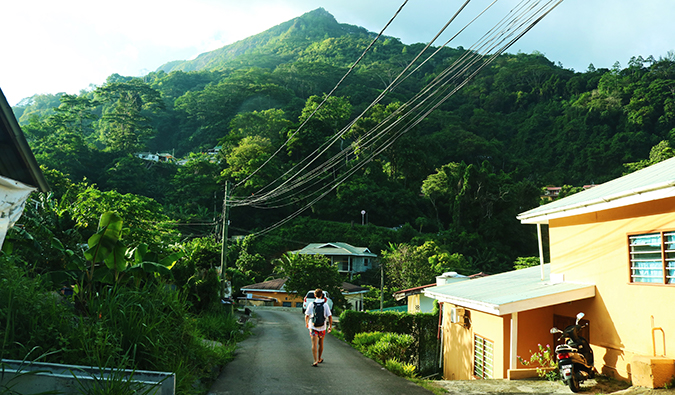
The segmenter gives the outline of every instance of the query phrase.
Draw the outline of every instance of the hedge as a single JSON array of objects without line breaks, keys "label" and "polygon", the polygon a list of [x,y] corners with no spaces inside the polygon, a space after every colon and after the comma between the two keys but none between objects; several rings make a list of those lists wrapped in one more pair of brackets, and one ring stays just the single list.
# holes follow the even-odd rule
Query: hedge
[{"label": "hedge", "polygon": [[437,337],[438,331],[438,313],[423,313],[413,314],[393,312],[361,312],[346,310],[340,315],[339,326],[346,340],[351,343],[356,334],[366,332],[388,332],[412,335],[415,340],[412,346],[412,362],[423,377],[439,372],[438,360],[440,343]]}]

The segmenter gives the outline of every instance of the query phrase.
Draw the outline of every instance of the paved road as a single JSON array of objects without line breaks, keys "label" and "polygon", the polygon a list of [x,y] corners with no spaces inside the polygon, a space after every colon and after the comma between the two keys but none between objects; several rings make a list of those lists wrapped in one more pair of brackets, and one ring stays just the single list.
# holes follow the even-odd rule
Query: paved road
[{"label": "paved road", "polygon": [[326,337],[323,357],[325,361],[317,367],[312,367],[311,342],[299,309],[286,310],[276,309],[256,309],[255,313],[258,319],[258,323],[251,337],[240,343],[234,360],[228,364],[210,390],[209,395],[242,394],[319,394],[323,395],[362,394],[376,395],[381,394],[430,395],[429,391],[389,372],[348,345],[330,335]]}]

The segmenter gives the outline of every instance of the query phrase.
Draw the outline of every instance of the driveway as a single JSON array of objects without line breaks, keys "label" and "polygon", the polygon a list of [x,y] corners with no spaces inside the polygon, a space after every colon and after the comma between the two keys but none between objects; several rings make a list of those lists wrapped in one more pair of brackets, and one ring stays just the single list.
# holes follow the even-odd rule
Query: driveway
[{"label": "driveway", "polygon": [[384,394],[429,395],[431,392],[391,373],[375,362],[367,358],[347,344],[329,335],[325,339],[324,362],[317,367],[312,367],[311,343],[308,331],[304,325],[304,318],[299,308],[253,308],[257,323],[252,336],[239,344],[234,360],[227,364],[210,390],[209,395],[242,394],[319,394],[326,395],[359,394]]},{"label": "driveway", "polygon": [[[442,381],[435,382],[451,395],[490,395],[494,394],[507,395],[542,394],[573,394],[569,388],[561,382],[553,382],[542,380],[482,380],[460,381]],[[623,382],[598,378],[598,380],[589,380],[581,384],[581,390],[578,394],[603,394],[626,395],[675,395],[675,390],[660,389],[656,390],[642,387],[629,387]]]}]

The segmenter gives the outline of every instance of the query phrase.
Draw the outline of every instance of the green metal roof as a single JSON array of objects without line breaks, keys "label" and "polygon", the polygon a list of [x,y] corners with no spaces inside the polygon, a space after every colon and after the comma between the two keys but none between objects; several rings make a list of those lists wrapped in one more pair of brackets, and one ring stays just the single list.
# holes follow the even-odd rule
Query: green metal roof
[{"label": "green metal roof", "polygon": [[517,218],[523,223],[547,223],[551,219],[577,215],[671,197],[675,196],[675,157],[648,167],[581,192],[522,213]]},{"label": "green metal roof", "polygon": [[[492,314],[501,315],[544,307],[595,296],[595,286],[591,284],[560,282],[550,281],[550,263],[546,265],[517,270],[461,282],[426,288],[423,292],[427,297]],[[544,276],[542,281],[542,268]]]},{"label": "green metal roof", "polygon": [[370,251],[367,247],[356,247],[346,243],[338,242],[331,242],[329,243],[312,243],[300,250],[292,251],[292,253],[315,255],[319,254],[323,255],[332,256],[344,255],[349,256],[378,257]]}]

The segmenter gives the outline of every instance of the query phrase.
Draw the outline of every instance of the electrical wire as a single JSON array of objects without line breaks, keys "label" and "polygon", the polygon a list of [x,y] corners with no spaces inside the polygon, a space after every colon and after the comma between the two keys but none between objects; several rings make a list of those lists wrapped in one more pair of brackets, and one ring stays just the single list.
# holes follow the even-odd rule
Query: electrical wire
[{"label": "electrical wire", "polygon": [[[416,126],[443,103],[465,85],[486,66],[528,32],[559,4],[563,0],[550,0],[540,7],[541,0],[536,2],[523,0],[520,6],[513,9],[510,13],[514,18],[509,19],[505,17],[487,33],[461,57],[439,75],[412,99],[405,103],[397,111],[358,140],[362,145],[359,152],[373,151],[348,170],[340,175],[334,181],[324,185],[308,196],[315,196],[309,203],[275,224],[254,234],[257,235],[266,234],[293,219],[347,180],[351,175],[389,147],[402,135]],[[292,188],[277,189],[275,193],[252,199],[239,199],[235,205],[253,204],[259,206],[266,201],[272,201],[281,195],[313,180],[314,184],[306,187],[303,191],[320,182],[319,176],[340,163],[340,168],[345,167],[347,162],[342,163],[342,158],[354,153],[355,149],[353,144],[303,176],[299,176]],[[415,111],[422,112],[410,119],[399,130],[393,130]],[[353,122],[338,133],[341,137],[355,123]],[[489,34],[498,29],[499,33],[492,38]],[[380,145],[374,145],[380,140]],[[413,72],[419,69],[419,65]]]},{"label": "electrical wire", "polygon": [[405,0],[393,16],[363,52],[353,65],[351,66],[347,72],[323,100],[314,110],[310,115],[300,126],[300,127],[289,136],[285,143],[280,146],[275,153],[268,158],[265,162],[248,176],[234,186],[235,189],[247,181],[256,174],[269,163],[269,161],[277,155],[309,121],[327,101],[342,83],[360,62],[375,43],[394,20],[399,14],[408,1],[409,0]]},{"label": "electrical wire", "polygon": [[[239,204],[258,204],[262,201],[272,199],[276,196],[284,193],[291,189],[296,188],[306,182],[306,177],[311,177],[326,171],[328,167],[332,166],[332,163],[336,163],[341,157],[345,156],[344,153],[340,153],[333,158],[328,161],[322,166],[318,166],[312,170],[309,174],[304,177],[300,177],[296,184],[290,185],[286,188],[281,188],[290,181],[286,179],[285,183],[280,186],[274,191],[262,196],[258,195],[255,202],[248,200],[240,202]],[[337,138],[341,137],[347,130],[353,126],[356,121],[363,116],[368,109],[365,110],[359,117],[348,125],[339,133],[335,135],[332,141],[337,141]],[[392,85],[397,84],[397,80],[401,77],[429,46],[428,44],[420,53],[397,78],[397,79],[392,82]],[[380,101],[383,96],[384,95],[380,95],[368,108],[370,108],[376,103]],[[446,29],[448,25],[447,23],[436,36],[432,42]],[[489,8],[495,3],[493,1],[486,9],[482,11],[479,15],[481,15]],[[352,150],[349,149],[344,151],[347,155],[351,153]],[[455,19],[459,12],[459,10],[451,19],[451,21]],[[468,2],[463,4],[460,10],[464,8]],[[309,163],[310,164],[314,162],[318,156]],[[469,24],[473,23],[477,19],[475,18]],[[471,49],[465,53],[472,53]],[[439,77],[436,78],[436,83],[438,83]],[[301,173],[298,171],[294,177]],[[325,152],[327,148],[321,152],[321,154]],[[399,114],[392,114],[393,117]],[[462,32],[468,25],[461,30]],[[487,36],[490,32],[486,33],[486,37]],[[517,10],[518,6],[514,9]],[[304,170],[308,166],[305,166]],[[447,45],[447,43],[443,45]],[[431,88],[427,88],[427,90]]]}]

